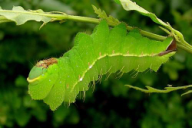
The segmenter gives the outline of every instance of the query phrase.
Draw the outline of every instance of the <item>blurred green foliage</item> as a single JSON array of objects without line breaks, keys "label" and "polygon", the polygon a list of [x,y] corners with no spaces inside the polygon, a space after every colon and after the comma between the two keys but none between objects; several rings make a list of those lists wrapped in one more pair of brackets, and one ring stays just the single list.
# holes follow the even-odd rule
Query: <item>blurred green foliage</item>
[{"label": "blurred green foliage", "polygon": [[[117,74],[113,74],[105,81],[106,75],[102,79],[102,83],[98,82],[95,87],[91,86],[84,100],[79,100],[74,104],[69,107],[65,104],[53,113],[44,103],[37,101],[32,101],[27,92],[27,83],[26,79],[31,68],[38,60],[48,58],[53,56],[58,57],[68,50],[73,46],[73,40],[78,31],[90,33],[96,25],[87,23],[80,23],[69,21],[62,24],[56,23],[49,23],[39,31],[40,23],[33,22],[29,22],[21,26],[17,26],[13,23],[0,24],[0,128],[7,127],[59,127],[63,126],[68,127],[86,127],[99,128],[103,127],[126,128],[186,128],[192,127],[192,95],[188,95],[184,97],[180,97],[180,91],[167,94],[145,94],[128,88],[123,85],[128,84],[140,87],[151,86],[158,88],[164,88],[168,83],[174,86],[178,86],[192,84],[192,56],[184,51],[180,51],[156,73],[149,71],[139,74],[135,77],[135,72],[125,74],[119,80]],[[160,34],[165,35],[151,20],[136,13],[124,11],[121,6],[116,4],[113,0],[24,0],[0,0],[0,5],[5,9],[11,9],[13,5],[18,6],[22,6],[26,9],[42,9],[45,11],[63,11],[72,14],[85,16],[96,17],[92,8],[91,3],[122,21],[126,22],[130,25],[139,27],[146,30]],[[159,18],[169,22],[177,29],[183,33],[187,41],[192,44],[192,4],[191,0],[168,0],[164,1],[160,0],[136,0],[137,3],[148,10],[157,14]],[[79,95],[79,99],[82,99],[83,93]]]}]

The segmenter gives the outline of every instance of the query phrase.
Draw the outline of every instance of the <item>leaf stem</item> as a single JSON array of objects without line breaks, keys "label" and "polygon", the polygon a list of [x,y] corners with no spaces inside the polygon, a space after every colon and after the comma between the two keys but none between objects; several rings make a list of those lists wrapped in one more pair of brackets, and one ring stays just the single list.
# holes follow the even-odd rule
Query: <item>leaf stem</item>
[{"label": "leaf stem", "polygon": [[[71,20],[75,21],[86,22],[98,24],[99,23],[101,19],[94,18],[88,17],[78,16],[70,15],[64,14],[66,15],[60,15],[56,14],[58,15],[49,15],[50,17],[59,19],[60,20]],[[154,39],[162,41],[166,39],[167,37],[159,35],[149,32],[148,32],[144,30],[139,29],[141,34],[144,36]],[[130,30],[128,31],[135,29],[135,27],[129,26],[127,26],[127,30]],[[115,26],[115,25],[108,22],[109,25],[111,26]]]},{"label": "leaf stem", "polygon": [[177,43],[177,45],[179,48],[184,50],[192,54],[192,46],[185,41],[182,41],[182,43]]},{"label": "leaf stem", "polygon": [[[52,19],[52,21],[62,21],[69,20],[81,22],[85,22],[90,23],[99,24],[99,23],[101,19],[88,17],[79,16],[69,15],[65,13],[60,12],[60,13],[46,12],[27,11],[23,11],[9,10],[0,10],[0,12],[9,13],[24,14],[37,15],[44,16],[48,17]],[[166,39],[168,37],[164,36],[163,36],[153,33],[140,29],[139,29],[141,34],[149,38],[162,41]],[[180,48],[192,54],[192,46],[185,41],[184,40],[180,41],[176,40],[178,41],[178,48]],[[7,22],[13,22],[12,20],[7,18],[3,16],[0,16],[0,23]],[[127,26],[127,30],[129,30],[129,31],[134,29],[137,27]],[[108,21],[109,26],[114,26],[116,25],[109,22]]]},{"label": "leaf stem", "polygon": [[[52,18],[53,21],[71,20],[73,21],[86,22],[98,24],[99,23],[101,19],[94,18],[88,17],[79,16],[69,15],[65,13],[57,14],[50,13],[44,12],[28,11],[24,11],[23,13],[23,11],[7,10],[0,10],[0,12],[9,13],[15,13],[20,14],[18,13],[22,14],[25,13],[23,14],[28,14],[37,15],[44,16]],[[163,41],[166,37],[159,35],[149,32],[139,29],[142,35],[150,38]],[[129,30],[129,31],[134,29],[136,27],[127,26],[127,30]],[[11,20],[7,19],[8,20],[4,19],[6,21],[2,21],[3,22],[11,22]],[[115,26],[114,24],[108,23],[111,26]],[[1,20],[0,18],[0,23],[1,21]]]}]

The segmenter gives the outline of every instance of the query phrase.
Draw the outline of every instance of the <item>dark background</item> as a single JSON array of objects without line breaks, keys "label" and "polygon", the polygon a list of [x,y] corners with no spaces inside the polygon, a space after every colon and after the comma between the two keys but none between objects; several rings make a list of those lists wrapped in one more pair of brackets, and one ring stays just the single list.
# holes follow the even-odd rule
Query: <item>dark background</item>
[{"label": "dark background", "polygon": [[[116,79],[117,75],[111,75],[106,81],[104,76],[101,83],[97,83],[94,92],[92,86],[87,93],[85,100],[77,100],[77,102],[69,107],[63,105],[53,113],[43,101],[33,101],[27,93],[28,85],[26,79],[30,70],[38,60],[45,59],[51,57],[59,57],[73,46],[73,39],[78,32],[84,32],[91,33],[96,24],[69,21],[61,24],[57,22],[53,23],[49,23],[39,30],[41,23],[30,21],[23,25],[17,26],[13,23],[8,23],[0,24],[0,127],[34,127],[38,128],[45,127],[82,127],[101,128],[103,127],[126,128],[187,128],[192,127],[192,95],[180,96],[182,92],[188,90],[183,90],[166,94],[147,94],[127,88],[123,85],[128,84],[140,87],[151,86],[162,89],[169,84],[177,86],[192,84],[192,55],[183,51],[179,50],[175,56],[167,63],[163,65],[157,73],[148,71],[143,73],[138,74],[134,79],[134,73],[125,74],[120,79]],[[127,12],[123,10],[121,6],[116,4],[113,0],[0,0],[0,6],[4,9],[11,9],[13,5],[17,6],[19,5],[27,9],[42,9],[45,11],[62,11],[71,14],[92,17],[97,17],[91,6],[93,4],[122,21],[126,22],[132,26],[137,26],[145,30],[160,34],[165,35],[150,19],[142,16],[135,12]],[[169,23],[184,34],[186,40],[192,44],[192,4],[191,0],[136,0],[137,3],[146,9],[155,13],[161,19]]]}]

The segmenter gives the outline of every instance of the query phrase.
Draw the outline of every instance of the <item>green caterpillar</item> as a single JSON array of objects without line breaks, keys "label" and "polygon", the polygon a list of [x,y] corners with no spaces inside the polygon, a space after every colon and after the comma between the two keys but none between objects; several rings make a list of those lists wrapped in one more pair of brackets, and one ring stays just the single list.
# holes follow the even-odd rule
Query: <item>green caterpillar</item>
[{"label": "green caterpillar", "polygon": [[39,61],[31,70],[27,79],[29,83],[29,93],[33,99],[38,100],[42,100],[49,105],[52,110],[54,110],[58,107],[64,102],[71,103],[75,102],[75,100],[79,92],[88,90],[90,82],[98,80],[98,75],[103,75],[107,73],[114,73],[120,70],[123,74],[134,70],[138,72],[142,72],[148,69],[152,70],[157,71],[162,64],[169,60],[169,58],[175,54],[176,44],[174,40],[170,37],[163,41],[164,42],[149,39],[141,35],[138,30],[134,30],[128,33],[124,24],[120,24],[110,30],[105,20],[102,20],[91,35],[88,35],[84,33],[79,33],[76,37],[74,43],[74,47],[69,51],[59,58],[52,58],[45,60]]}]

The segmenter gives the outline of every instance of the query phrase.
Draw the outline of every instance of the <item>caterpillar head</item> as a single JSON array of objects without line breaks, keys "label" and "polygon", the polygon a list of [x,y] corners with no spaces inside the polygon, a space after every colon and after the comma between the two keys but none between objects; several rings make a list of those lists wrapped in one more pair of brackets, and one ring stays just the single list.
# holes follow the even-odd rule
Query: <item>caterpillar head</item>
[{"label": "caterpillar head", "polygon": [[30,72],[28,77],[27,80],[29,83],[29,94],[35,99],[40,99],[45,98],[54,84],[58,77],[58,60],[55,58],[49,58],[51,59],[43,60],[39,61],[32,69]]}]

